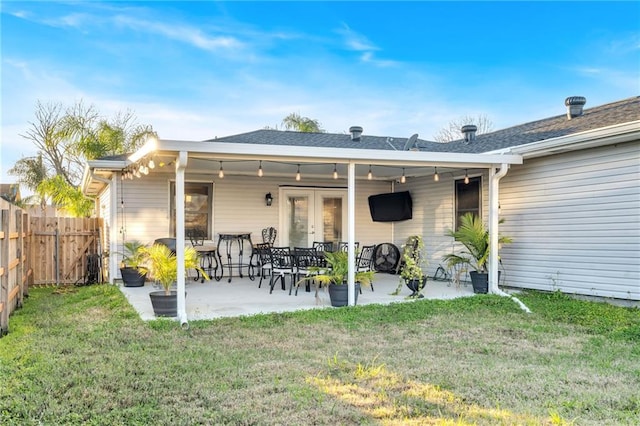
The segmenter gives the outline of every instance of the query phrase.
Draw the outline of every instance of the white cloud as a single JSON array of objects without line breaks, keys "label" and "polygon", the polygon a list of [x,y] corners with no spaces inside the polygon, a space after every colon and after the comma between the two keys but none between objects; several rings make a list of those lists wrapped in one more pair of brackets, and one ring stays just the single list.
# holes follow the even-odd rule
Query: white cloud
[{"label": "white cloud", "polygon": [[221,49],[238,49],[243,47],[243,43],[231,36],[210,36],[204,33],[199,29],[191,26],[166,24],[137,19],[123,15],[118,15],[114,17],[114,22],[118,25],[124,26],[136,31],[145,31],[154,34],[158,34],[170,39],[186,43],[201,49],[209,51],[215,51]]}]

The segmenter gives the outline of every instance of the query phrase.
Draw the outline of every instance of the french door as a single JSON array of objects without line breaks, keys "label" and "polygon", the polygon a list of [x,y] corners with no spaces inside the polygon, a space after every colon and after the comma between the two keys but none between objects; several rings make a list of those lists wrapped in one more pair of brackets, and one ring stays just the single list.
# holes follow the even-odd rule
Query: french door
[{"label": "french door", "polygon": [[282,233],[281,243],[290,247],[311,247],[314,241],[330,241],[335,243],[346,240],[347,212],[347,190],[337,189],[294,188],[296,189],[281,188],[280,218]]}]

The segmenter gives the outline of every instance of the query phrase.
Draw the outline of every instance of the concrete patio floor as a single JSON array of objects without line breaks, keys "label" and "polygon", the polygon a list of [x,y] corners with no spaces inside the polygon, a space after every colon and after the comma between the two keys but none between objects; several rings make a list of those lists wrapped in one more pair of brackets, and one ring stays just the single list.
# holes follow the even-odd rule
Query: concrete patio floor
[{"label": "concrete patio floor", "polygon": [[[226,277],[219,281],[212,280],[202,283],[187,278],[186,287],[187,295],[186,304],[188,320],[198,320],[251,315],[263,313],[286,312],[306,309],[331,308],[328,292],[322,289],[318,292],[320,300],[316,301],[314,287],[307,293],[302,285],[297,295],[290,295],[287,282],[287,290],[283,291],[278,282],[272,294],[269,294],[269,284],[268,279],[263,280],[262,286],[258,289],[259,277],[252,281],[248,278],[233,277],[231,284]],[[412,292],[403,284],[400,295],[391,295],[398,285],[399,276],[385,273],[377,273],[374,282],[374,292],[369,288],[363,288],[362,294],[358,295],[357,305],[409,302],[406,298]],[[156,319],[150,302],[149,293],[158,290],[149,282],[142,287],[125,287],[119,284],[121,290],[129,302],[144,320]],[[474,295],[471,284],[456,287],[448,282],[429,280],[426,287],[422,292],[427,299],[449,299]]]}]

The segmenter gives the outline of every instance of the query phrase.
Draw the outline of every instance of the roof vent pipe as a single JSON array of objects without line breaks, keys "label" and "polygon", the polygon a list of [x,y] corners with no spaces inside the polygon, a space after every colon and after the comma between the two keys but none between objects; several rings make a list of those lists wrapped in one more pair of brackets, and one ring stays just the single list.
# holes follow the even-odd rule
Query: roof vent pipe
[{"label": "roof vent pipe", "polygon": [[583,108],[586,103],[586,98],[581,96],[573,96],[565,99],[565,104],[567,107],[567,118],[570,120],[575,117],[581,116],[583,113]]},{"label": "roof vent pipe", "polygon": [[471,124],[467,125],[462,126],[461,131],[464,136],[464,139],[465,143],[469,143],[475,140],[476,137],[477,127],[478,126]]},{"label": "roof vent pipe", "polygon": [[364,129],[360,126],[352,126],[348,129],[351,134],[351,140],[355,141],[359,141],[362,133]]}]

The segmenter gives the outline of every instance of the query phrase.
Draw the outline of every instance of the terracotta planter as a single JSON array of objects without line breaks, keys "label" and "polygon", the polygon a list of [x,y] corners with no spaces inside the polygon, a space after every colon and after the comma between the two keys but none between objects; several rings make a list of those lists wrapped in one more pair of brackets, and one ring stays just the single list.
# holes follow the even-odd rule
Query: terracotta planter
[{"label": "terracotta planter", "polygon": [[126,287],[139,287],[144,286],[146,280],[147,272],[134,267],[124,267],[120,269],[123,285]]},{"label": "terracotta planter", "polygon": [[[333,284],[329,284],[329,292],[331,304],[332,306],[337,307],[348,306],[348,284],[339,285]],[[358,295],[360,291],[360,283],[355,283],[355,303],[357,304]]]}]

